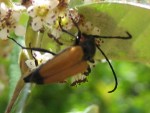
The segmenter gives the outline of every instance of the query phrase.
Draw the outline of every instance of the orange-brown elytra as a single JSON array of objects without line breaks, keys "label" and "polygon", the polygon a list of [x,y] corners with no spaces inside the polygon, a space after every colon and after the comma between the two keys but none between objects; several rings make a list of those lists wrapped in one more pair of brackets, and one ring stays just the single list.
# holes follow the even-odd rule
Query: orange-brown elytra
[{"label": "orange-brown elytra", "polygon": [[26,81],[24,82],[34,82],[38,84],[46,84],[59,82],[63,82],[67,77],[72,76],[81,72],[84,72],[88,67],[88,65],[86,61],[82,60],[84,55],[83,52],[82,48],[79,46],[74,46],[69,48],[68,48],[55,56],[54,58],[48,61],[44,64],[42,65],[34,71],[27,76],[24,80]]},{"label": "orange-brown elytra", "polygon": [[[75,75],[79,73],[82,73],[86,75],[89,74],[90,70],[89,66],[87,62],[88,61],[92,62],[94,61],[93,58],[95,54],[96,50],[96,48],[100,51],[105,58],[109,65],[113,73],[115,80],[115,87],[110,91],[108,92],[110,93],[116,90],[118,84],[116,74],[111,64],[105,54],[96,42],[96,38],[106,38],[104,39],[110,38],[125,39],[129,39],[133,37],[131,35],[128,31],[126,37],[122,36],[106,36],[88,35],[86,34],[81,32],[76,22],[75,22],[71,17],[72,21],[78,30],[78,35],[76,36],[69,32],[64,29],[63,28],[61,24],[61,19],[60,17],[59,25],[62,31],[74,37],[75,38],[75,42],[74,45],[64,50],[58,54],[56,54],[54,53],[41,48],[26,48],[17,43],[17,42],[11,38],[9,38],[16,42],[18,45],[22,47],[22,49],[28,49],[38,51],[47,52],[52,54],[56,56],[50,60],[49,60],[44,64],[43,64],[24,78],[25,83],[26,82],[33,82],[39,84],[47,84],[59,82],[62,82],[67,78],[71,76]],[[79,81],[76,82],[80,82],[80,81],[79,79]],[[84,81],[85,80],[81,80],[82,81]]]}]

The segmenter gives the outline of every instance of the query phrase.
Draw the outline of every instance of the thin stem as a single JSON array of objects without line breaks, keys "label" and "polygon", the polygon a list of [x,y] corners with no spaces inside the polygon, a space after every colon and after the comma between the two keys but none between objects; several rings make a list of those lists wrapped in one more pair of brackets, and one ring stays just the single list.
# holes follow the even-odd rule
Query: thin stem
[{"label": "thin stem", "polygon": [[59,45],[63,45],[63,43],[58,40],[55,36],[49,33],[48,32],[48,37],[51,38],[53,38],[55,42],[59,44]]},{"label": "thin stem", "polygon": [[[38,62],[34,55],[33,50],[31,50],[31,54],[32,56],[35,61],[36,68],[38,66]],[[31,48],[31,43],[29,43],[29,47]]]}]

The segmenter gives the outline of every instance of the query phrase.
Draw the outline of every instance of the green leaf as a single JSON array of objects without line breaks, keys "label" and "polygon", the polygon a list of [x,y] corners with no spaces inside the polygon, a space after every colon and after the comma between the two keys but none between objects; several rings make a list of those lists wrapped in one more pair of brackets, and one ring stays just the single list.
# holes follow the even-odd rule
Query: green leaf
[{"label": "green leaf", "polygon": [[[18,56],[18,49],[15,48],[12,54],[13,58],[12,56],[12,61],[10,66],[10,70],[11,74],[10,73],[11,79],[10,77],[11,83],[10,82],[11,86],[11,92],[10,90],[11,95],[11,99],[9,103],[5,112],[6,113],[14,112],[12,113],[21,112],[23,109],[23,107],[25,103],[27,97],[29,93],[30,85],[32,84],[25,84],[23,80],[24,75],[29,71],[29,70],[25,64],[25,60],[29,57],[24,51],[21,51],[19,58],[19,65],[18,64],[18,62],[15,62],[18,57],[15,56]],[[16,71],[19,74],[15,74]],[[20,68],[18,67],[19,66],[20,66]],[[16,66],[17,64],[17,68]],[[20,69],[20,70],[17,70],[19,69]],[[20,71],[21,70],[21,74]]]},{"label": "green leaf", "polygon": [[[112,36],[118,35],[121,36],[126,36],[126,31],[127,31],[132,35],[132,39],[128,40],[110,39],[103,39],[105,43],[101,44],[101,48],[102,48],[109,58],[113,59],[122,60],[128,60],[141,62],[147,64],[145,63],[150,63],[149,59],[150,59],[149,45],[150,43],[150,26],[149,22],[150,18],[150,6],[143,5],[139,4],[123,3],[113,3],[103,2],[101,3],[97,3],[86,5],[78,6],[77,9],[78,9],[80,14],[81,14],[85,17],[86,21],[89,21],[94,25],[100,28],[101,30],[101,35]],[[97,58],[100,59],[100,53],[97,53]]]},{"label": "green leaf", "polygon": [[75,6],[83,4],[83,0],[70,0],[69,6],[71,7],[75,7]]},{"label": "green leaf", "polygon": [[18,59],[19,47],[16,45],[15,45],[10,57],[11,57],[10,60],[11,58],[9,70],[10,80],[10,96],[11,94],[11,97],[14,90],[15,85],[16,87],[17,82],[19,79],[21,74],[20,71],[19,66],[17,61]]}]

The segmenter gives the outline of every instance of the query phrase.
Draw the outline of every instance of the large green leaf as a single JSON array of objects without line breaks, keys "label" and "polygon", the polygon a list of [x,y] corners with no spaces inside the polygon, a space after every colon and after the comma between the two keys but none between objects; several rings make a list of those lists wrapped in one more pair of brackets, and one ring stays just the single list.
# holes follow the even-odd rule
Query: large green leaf
[{"label": "large green leaf", "polygon": [[[110,2],[112,3],[105,2],[101,2],[103,3],[97,3],[79,6],[76,8],[78,9],[80,14],[84,15],[85,19],[101,29],[101,35],[113,36],[115,35],[126,36],[126,31],[127,31],[132,35],[132,39],[130,40],[109,39],[104,39],[104,43],[101,46],[101,47],[107,55],[109,58],[114,59],[128,60],[141,62],[147,64],[145,63],[150,63],[149,59],[150,59],[149,45],[150,43],[150,23],[149,25],[150,17],[150,6],[143,5],[130,3],[116,3]],[[100,57],[99,52],[97,55],[99,59]]]}]

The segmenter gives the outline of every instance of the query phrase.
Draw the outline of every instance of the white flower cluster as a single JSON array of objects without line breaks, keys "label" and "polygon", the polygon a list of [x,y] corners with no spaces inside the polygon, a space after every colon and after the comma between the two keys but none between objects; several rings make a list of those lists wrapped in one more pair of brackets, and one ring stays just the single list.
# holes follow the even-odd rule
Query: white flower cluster
[{"label": "white flower cluster", "polygon": [[34,58],[33,60],[31,59],[25,61],[26,64],[31,71],[35,69],[40,65],[44,63],[50,59],[52,59],[54,56],[53,55],[48,53],[42,54],[41,53],[37,51],[33,51],[33,53],[32,54],[37,61],[38,64],[36,65]]},{"label": "white flower cluster", "polygon": [[22,26],[18,24],[18,22],[20,19],[20,10],[24,10],[22,9],[26,8],[22,6],[22,7],[14,5],[13,7],[15,8],[8,8],[4,3],[0,3],[0,38],[3,40],[7,39],[7,38],[10,34],[10,32],[14,31],[17,36],[21,36],[25,34],[25,28]]},{"label": "white flower cluster", "polygon": [[[10,32],[14,32],[17,36],[24,36],[25,34],[25,29],[23,26],[19,25],[19,22],[21,14],[21,10],[24,9],[25,9],[30,18],[30,23],[32,27],[33,30],[38,32],[39,31],[45,29],[50,31],[52,35],[56,37],[57,38],[59,38],[61,34],[61,30],[60,30],[58,22],[60,17],[61,17],[63,27],[67,30],[71,29],[73,25],[70,18],[70,12],[72,13],[76,13],[72,18],[78,18],[78,14],[74,11],[70,10],[69,11],[68,5],[70,1],[71,0],[32,0],[32,1],[28,8],[27,6],[26,8],[22,6],[14,5],[13,7],[9,8],[3,3],[0,3],[0,38],[3,39],[7,39],[7,38],[10,34]],[[73,15],[75,14],[71,14]]]},{"label": "white flower cluster", "polygon": [[95,26],[89,21],[85,22],[86,21],[82,22],[81,22],[79,27],[80,27],[81,30],[82,28],[82,32],[86,32],[92,35],[100,35],[101,30],[99,30],[101,29]]},{"label": "white flower cluster", "polygon": [[[70,0],[38,0],[33,2],[32,6],[30,6],[27,10],[27,11],[29,15],[32,19],[31,25],[33,29],[33,30],[38,31],[44,28],[48,28],[53,36],[56,38],[59,38],[61,34],[61,31],[58,24],[59,18],[61,17],[63,27],[67,30],[71,29],[73,25],[70,18],[70,12],[74,14],[71,15],[74,15],[75,11],[71,11],[68,7],[68,2],[69,4]],[[76,18],[79,16],[77,15],[76,15],[71,18]]]},{"label": "white flower cluster", "polygon": [[32,25],[31,23],[33,30],[37,31],[41,29],[44,25],[44,24],[49,25],[53,25],[57,17],[57,12],[55,10],[56,7],[58,6],[59,2],[58,0],[38,0],[34,2],[33,1],[33,5],[29,7],[27,11],[28,11],[29,16],[31,16],[32,20]]}]

